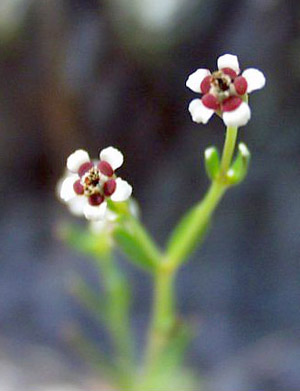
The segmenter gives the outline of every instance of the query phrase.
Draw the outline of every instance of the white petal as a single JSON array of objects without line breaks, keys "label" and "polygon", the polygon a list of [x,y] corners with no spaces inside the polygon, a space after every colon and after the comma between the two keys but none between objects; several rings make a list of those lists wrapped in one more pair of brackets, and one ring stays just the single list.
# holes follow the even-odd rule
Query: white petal
[{"label": "white petal", "polygon": [[61,184],[60,191],[60,197],[63,201],[67,202],[69,201],[76,196],[76,194],[73,188],[73,186],[78,177],[77,175],[70,175],[66,177]]},{"label": "white petal", "polygon": [[113,169],[114,170],[115,170],[120,167],[123,163],[124,159],[123,155],[119,150],[111,146],[104,149],[100,152],[100,159],[109,163]]},{"label": "white petal", "polygon": [[232,111],[223,113],[223,120],[227,127],[228,126],[236,126],[238,127],[246,125],[249,120],[250,120],[251,114],[250,108],[248,104],[244,102],[242,102],[240,106],[236,109]]},{"label": "white petal", "polygon": [[265,86],[266,80],[264,74],[260,71],[254,68],[250,68],[245,70],[242,74],[242,75],[246,80],[248,85],[247,89],[247,93],[251,93],[252,91],[260,89],[264,87]]},{"label": "white petal", "polygon": [[186,82],[186,86],[196,93],[201,93],[201,89],[200,87],[202,82],[205,77],[210,75],[211,74],[209,70],[200,68],[201,69],[197,69],[194,73],[190,74]]},{"label": "white petal", "polygon": [[67,168],[71,171],[76,173],[82,164],[90,161],[89,155],[86,151],[82,150],[77,150],[69,156],[67,160]]},{"label": "white petal", "polygon": [[101,220],[105,218],[106,211],[107,207],[107,203],[105,202],[104,202],[98,206],[93,206],[88,203],[84,206],[83,212],[85,216],[88,220]]},{"label": "white petal", "polygon": [[87,203],[87,198],[83,196],[76,196],[67,203],[70,212],[76,216],[82,216],[84,215],[83,211],[85,206]]},{"label": "white petal", "polygon": [[217,61],[218,69],[229,68],[233,69],[236,73],[239,73],[240,71],[239,65],[238,58],[236,55],[226,54],[221,56],[220,56]]},{"label": "white petal", "polygon": [[203,105],[201,99],[195,99],[190,102],[188,109],[192,117],[192,120],[197,123],[201,123],[206,124],[214,113],[214,110],[208,108]]},{"label": "white petal", "polygon": [[131,196],[132,192],[132,186],[128,184],[128,182],[119,178],[117,178],[116,181],[116,188],[115,192],[111,195],[111,200],[117,202],[121,202],[126,200]]},{"label": "white petal", "polygon": [[56,185],[55,192],[56,192],[56,196],[59,198],[61,198],[61,192],[62,186],[66,178],[66,176],[64,176],[60,178]]}]

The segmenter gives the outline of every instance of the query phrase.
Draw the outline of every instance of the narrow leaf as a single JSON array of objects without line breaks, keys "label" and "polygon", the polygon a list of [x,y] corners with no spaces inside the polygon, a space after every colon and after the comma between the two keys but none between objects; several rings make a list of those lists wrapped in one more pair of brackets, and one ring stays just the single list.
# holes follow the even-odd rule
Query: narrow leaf
[{"label": "narrow leaf", "polygon": [[88,229],[83,229],[78,226],[76,226],[69,224],[60,227],[59,232],[59,237],[74,249],[82,253],[90,255],[94,257],[100,257],[110,252],[110,242],[108,236],[104,233],[100,235],[96,235],[87,230]]},{"label": "narrow leaf", "polygon": [[78,327],[73,326],[73,330],[67,337],[69,342],[73,347],[81,356],[84,360],[92,365],[96,370],[101,372],[107,379],[118,381],[121,375],[117,367],[108,356],[107,352],[101,352],[100,347],[96,346],[94,342],[90,341],[89,338],[84,335]]},{"label": "narrow leaf", "polygon": [[116,241],[127,256],[132,261],[137,265],[149,271],[153,271],[156,267],[160,260],[160,253],[158,249],[150,237],[142,226],[137,220],[131,218],[124,221],[124,224],[120,224],[120,226],[116,227],[114,231],[114,237]]},{"label": "narrow leaf", "polygon": [[92,288],[83,280],[81,276],[77,275],[74,279],[71,286],[71,292],[84,307],[88,309],[91,314],[97,319],[98,319],[102,322],[107,323],[107,309],[105,305],[104,299],[99,295],[99,292],[97,292]]},{"label": "narrow leaf", "polygon": [[238,147],[238,151],[237,156],[230,169],[227,174],[227,179],[230,185],[234,185],[238,184],[246,177],[248,170],[251,155],[247,147],[244,143],[240,143]]},{"label": "narrow leaf", "polygon": [[175,228],[171,235],[167,245],[167,258],[174,259],[181,261],[186,260],[188,256],[192,253],[196,246],[200,244],[203,241],[208,229],[209,221],[205,220],[201,225],[198,221],[202,220],[202,208],[200,208],[198,204],[197,206],[193,208],[186,214]]}]

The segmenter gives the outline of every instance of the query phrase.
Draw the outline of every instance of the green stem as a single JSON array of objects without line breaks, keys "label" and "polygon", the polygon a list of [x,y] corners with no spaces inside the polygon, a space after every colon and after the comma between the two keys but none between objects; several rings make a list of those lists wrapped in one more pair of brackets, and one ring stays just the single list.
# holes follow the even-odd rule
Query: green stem
[{"label": "green stem", "polygon": [[153,315],[151,325],[151,330],[149,336],[148,348],[146,360],[148,366],[153,366],[160,351],[164,348],[175,322],[175,315],[174,311],[175,307],[174,302],[174,285],[175,273],[163,268],[159,268],[155,276],[154,287],[154,300]]},{"label": "green stem", "polygon": [[130,378],[133,376],[134,355],[133,348],[133,340],[130,329],[129,306],[129,287],[125,278],[119,270],[113,257],[110,251],[97,259],[97,263],[99,267],[103,282],[106,296],[106,323],[114,348],[116,360],[116,364],[123,375],[123,383],[127,384],[131,382]]},{"label": "green stem", "polygon": [[238,128],[236,127],[228,127],[226,133],[225,143],[224,145],[221,162],[220,167],[220,176],[225,176],[230,166],[236,143]]},{"label": "green stem", "polygon": [[106,289],[110,308],[108,309],[110,317],[111,329],[114,336],[116,348],[120,355],[124,356],[127,359],[132,359],[132,348],[129,323],[129,316],[128,312],[129,302],[129,288],[127,282],[118,269],[112,257],[109,258],[103,268],[106,282]]},{"label": "green stem", "polygon": [[161,355],[172,335],[174,328],[176,319],[175,316],[175,301],[174,288],[175,272],[164,268],[164,264],[162,261],[154,276],[154,287],[153,310],[149,333],[148,337],[148,341],[145,352],[144,366],[143,370],[137,378],[136,380],[135,387],[130,391],[152,390],[153,379],[155,379],[155,374],[161,363],[159,360]]}]

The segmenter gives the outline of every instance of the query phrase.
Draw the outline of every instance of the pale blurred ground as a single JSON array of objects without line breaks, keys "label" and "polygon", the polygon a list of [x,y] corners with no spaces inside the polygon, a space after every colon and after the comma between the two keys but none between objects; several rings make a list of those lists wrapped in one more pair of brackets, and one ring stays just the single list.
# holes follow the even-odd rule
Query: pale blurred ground
[{"label": "pale blurred ground", "polygon": [[8,339],[0,341],[0,387],[1,391],[14,391],[18,390],[31,391],[111,391],[107,384],[87,371],[82,370],[78,374],[78,368],[69,362],[56,350],[48,346],[28,344],[24,345]]},{"label": "pale blurred ground", "polygon": [[[32,345],[60,356],[67,376],[56,381],[82,387],[74,373],[87,370],[64,340],[62,331],[66,324],[78,323],[100,345],[106,337],[66,292],[74,271],[78,270],[90,277],[92,270],[82,257],[70,251],[57,241],[54,234],[57,223],[70,218],[66,210],[55,200],[54,187],[63,170],[66,156],[77,147],[88,148],[94,156],[102,147],[113,144],[126,153],[126,164],[121,173],[134,185],[134,196],[142,203],[144,221],[161,244],[184,210],[203,194],[208,184],[201,158],[204,148],[212,143],[223,144],[222,123],[216,118],[206,128],[192,123],[186,108],[193,94],[184,87],[186,76],[198,67],[214,68],[218,55],[229,52],[239,55],[242,68],[255,66],[266,72],[267,88],[250,96],[253,116],[247,128],[241,130],[240,136],[248,145],[253,155],[250,172],[246,181],[227,195],[217,213],[211,233],[204,246],[183,270],[178,280],[179,306],[183,314],[192,319],[198,333],[187,359],[188,364],[205,377],[208,391],[299,391],[300,377],[299,307],[300,199],[300,113],[299,108],[300,74],[300,3],[295,0],[204,0],[200,1],[92,0],[0,0],[0,187],[1,191],[0,332],[5,345],[10,345],[0,356],[5,368],[16,368],[22,373],[22,360],[28,358],[28,370],[35,372],[37,359],[29,353]],[[150,281],[145,275],[122,262],[134,284],[133,322],[139,342],[143,341],[150,305]],[[2,391],[17,391],[20,387],[12,384]],[[0,365],[0,379],[5,377],[5,370]]]}]

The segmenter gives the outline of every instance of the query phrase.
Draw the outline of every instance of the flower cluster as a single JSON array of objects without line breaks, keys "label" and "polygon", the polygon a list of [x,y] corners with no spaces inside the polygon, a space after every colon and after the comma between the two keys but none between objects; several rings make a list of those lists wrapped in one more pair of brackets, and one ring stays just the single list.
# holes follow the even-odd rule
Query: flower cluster
[{"label": "flower cluster", "polygon": [[132,188],[127,182],[116,176],[115,170],[123,164],[123,156],[120,151],[112,147],[104,148],[100,153],[100,160],[96,161],[91,161],[88,153],[83,150],[77,150],[68,157],[67,162],[67,173],[59,185],[59,194],[62,200],[68,205],[71,212],[77,215],[83,215],[89,220],[104,220],[109,213],[107,206],[107,199],[117,202],[125,201],[131,196]]},{"label": "flower cluster", "polygon": [[254,68],[246,69],[240,76],[240,69],[237,55],[226,54],[219,57],[217,61],[218,70],[212,73],[207,69],[200,68],[190,75],[186,82],[186,86],[196,93],[203,93],[202,99],[195,99],[190,102],[189,109],[194,122],[206,124],[214,113],[216,113],[221,116],[226,126],[244,126],[249,120],[251,116],[251,112],[247,102],[247,94],[255,90],[263,88],[265,84],[265,78],[262,72]]}]

